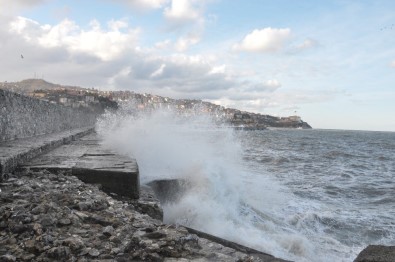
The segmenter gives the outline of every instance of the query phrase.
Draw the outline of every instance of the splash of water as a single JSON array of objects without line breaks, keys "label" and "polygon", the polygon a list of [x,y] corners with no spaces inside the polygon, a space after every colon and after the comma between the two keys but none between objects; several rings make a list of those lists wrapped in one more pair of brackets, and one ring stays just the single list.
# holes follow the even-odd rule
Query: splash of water
[{"label": "splash of water", "polygon": [[[290,214],[284,211],[293,199],[293,195],[271,177],[249,171],[245,167],[242,158],[242,147],[232,129],[219,125],[216,120],[207,115],[200,114],[198,110],[182,114],[173,110],[152,111],[148,113],[136,111],[136,105],[132,103],[122,107],[118,112],[105,114],[97,125],[98,132],[103,138],[105,145],[121,153],[135,157],[139,165],[142,184],[158,179],[180,179],[187,180],[191,186],[178,202],[163,204],[165,222],[185,225],[280,257],[300,261],[314,261],[320,251],[308,237],[299,233],[296,227],[289,227]],[[334,261],[335,257],[326,255],[323,260]]]}]

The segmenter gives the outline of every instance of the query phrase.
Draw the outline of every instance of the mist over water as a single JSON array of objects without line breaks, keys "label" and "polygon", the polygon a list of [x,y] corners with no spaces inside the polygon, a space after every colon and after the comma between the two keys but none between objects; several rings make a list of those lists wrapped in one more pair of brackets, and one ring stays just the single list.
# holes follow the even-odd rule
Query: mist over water
[{"label": "mist over water", "polygon": [[372,143],[388,146],[388,150],[375,151],[375,144],[365,146],[374,152],[361,153],[360,148],[351,149],[370,141],[365,138],[356,137],[347,133],[339,138],[337,132],[284,130],[266,131],[238,131],[216,124],[212,117],[194,112],[180,114],[170,110],[163,110],[146,113],[136,112],[131,104],[114,113],[108,113],[98,122],[97,129],[104,140],[105,145],[121,153],[135,157],[139,165],[141,182],[146,183],[158,179],[185,179],[191,186],[178,202],[163,204],[165,222],[184,225],[252,247],[282,258],[300,261],[346,261],[352,261],[367,244],[395,244],[394,203],[394,179],[395,166],[392,154],[395,144],[384,142],[395,135],[383,136],[382,140],[372,139]]}]

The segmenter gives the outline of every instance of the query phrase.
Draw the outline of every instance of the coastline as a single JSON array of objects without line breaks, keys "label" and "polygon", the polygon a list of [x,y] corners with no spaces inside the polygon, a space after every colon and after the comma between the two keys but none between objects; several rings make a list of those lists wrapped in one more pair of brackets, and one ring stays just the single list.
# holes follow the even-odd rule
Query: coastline
[{"label": "coastline", "polygon": [[[59,135],[50,135],[17,140],[0,145],[4,163],[15,162],[6,169],[0,180],[0,261],[195,261],[286,261],[272,256],[202,232],[180,226],[163,223],[163,212],[159,201],[150,187],[142,185],[135,186],[126,184],[110,174],[115,172],[134,177],[138,172],[131,172],[128,165],[119,166],[120,160],[132,165],[135,159],[121,160],[124,157],[115,155],[100,146],[92,133],[79,138],[59,139]],[[88,183],[81,181],[87,178],[75,172],[84,157],[84,172],[91,173]],[[107,167],[98,173],[94,170],[104,164]],[[23,148],[25,153],[13,152],[12,148],[16,149]],[[119,191],[119,187],[129,187],[129,192]],[[108,178],[104,180],[96,176],[103,175]],[[116,171],[110,168],[117,166]],[[44,145],[40,139],[46,140]],[[47,144],[54,145],[50,149]],[[51,142],[56,138],[57,143]]]},{"label": "coastline", "polygon": [[185,227],[165,224],[160,220],[161,212],[159,201],[155,198],[149,188],[143,186],[141,196],[139,200],[122,199],[106,194],[96,185],[84,183],[67,172],[56,174],[44,170],[37,172],[19,172],[11,175],[8,180],[0,184],[0,210],[2,215],[0,219],[0,261],[7,261],[113,261],[250,261],[284,261],[263,253],[241,252],[237,250],[190,232]]},{"label": "coastline", "polygon": [[[187,227],[166,224],[162,223],[163,215],[160,202],[151,187],[141,185],[139,198],[135,199],[103,191],[102,185],[85,183],[73,175],[71,169],[59,169],[51,172],[45,169],[34,170],[25,165],[20,170],[9,173],[0,184],[0,261],[162,261],[286,261],[258,251]],[[395,247],[367,246],[354,261],[391,261],[395,253]],[[38,151],[29,157],[36,157]],[[67,144],[70,140],[62,140]]]}]

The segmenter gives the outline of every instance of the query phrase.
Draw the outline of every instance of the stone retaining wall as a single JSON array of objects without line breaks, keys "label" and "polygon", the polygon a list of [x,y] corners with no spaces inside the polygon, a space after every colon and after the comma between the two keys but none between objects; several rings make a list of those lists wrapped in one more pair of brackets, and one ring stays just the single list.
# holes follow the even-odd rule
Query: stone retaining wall
[{"label": "stone retaining wall", "polygon": [[96,114],[82,110],[67,107],[28,97],[4,90],[0,89],[0,143],[6,141],[22,138],[68,130],[73,128],[77,128],[89,126],[93,126],[96,120]]}]

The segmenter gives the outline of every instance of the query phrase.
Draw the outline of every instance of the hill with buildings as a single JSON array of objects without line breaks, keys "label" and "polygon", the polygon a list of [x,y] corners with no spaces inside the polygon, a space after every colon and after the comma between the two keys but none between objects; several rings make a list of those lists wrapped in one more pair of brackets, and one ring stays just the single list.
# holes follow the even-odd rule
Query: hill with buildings
[{"label": "hill with buildings", "polygon": [[180,112],[187,113],[202,113],[209,114],[220,123],[226,123],[238,129],[251,130],[256,130],[265,129],[269,127],[282,128],[299,128],[308,129],[312,127],[309,124],[303,121],[300,116],[277,117],[263,114],[247,112],[231,108],[226,108],[222,106],[200,100],[192,99],[175,99],[149,94],[141,94],[130,91],[103,91],[92,88],[85,88],[74,86],[66,86],[50,83],[42,79],[28,79],[18,82],[4,82],[0,83],[0,88],[8,90],[28,96],[38,98],[53,103],[76,108],[82,108],[97,112],[101,112],[108,108],[112,109],[116,109],[120,104],[133,102],[137,110],[146,111],[151,111],[161,109],[173,109]]}]

